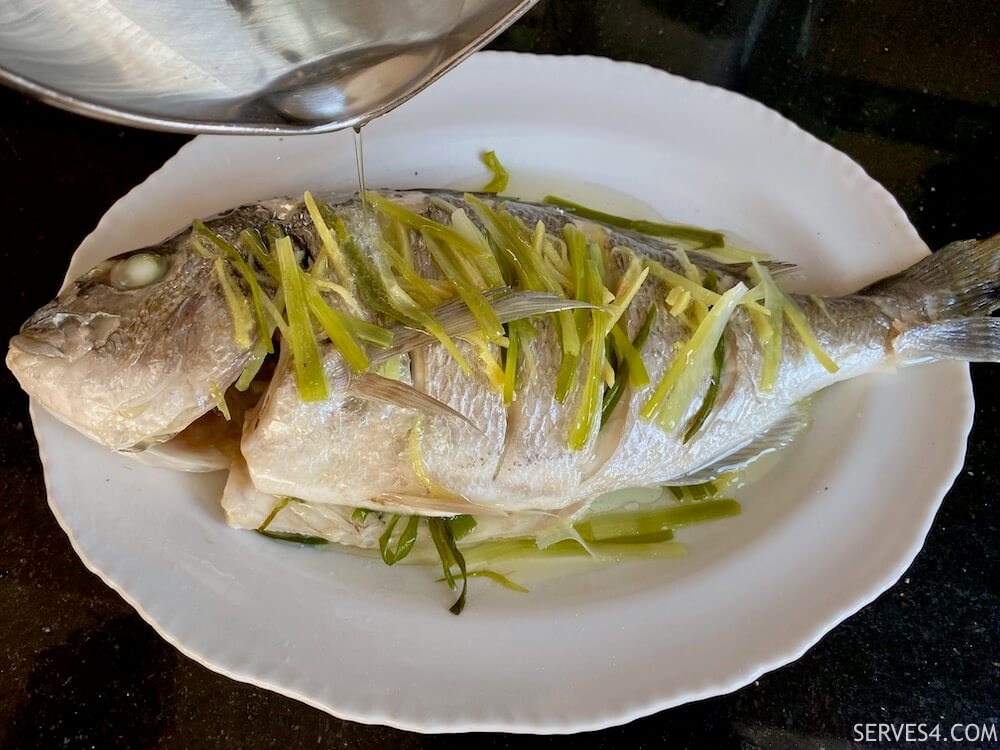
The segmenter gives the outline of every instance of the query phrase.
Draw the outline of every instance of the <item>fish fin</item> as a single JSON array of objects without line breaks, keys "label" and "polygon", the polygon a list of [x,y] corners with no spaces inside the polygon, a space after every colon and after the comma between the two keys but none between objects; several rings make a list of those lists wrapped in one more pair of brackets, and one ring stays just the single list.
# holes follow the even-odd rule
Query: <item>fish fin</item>
[{"label": "fish fin", "polygon": [[1000,363],[1000,318],[960,318],[941,321],[908,329],[895,338],[893,345],[895,350],[909,364],[930,360],[950,359],[967,361]]},{"label": "fish fin", "polygon": [[[548,293],[534,292],[508,292],[504,290],[493,290],[484,294],[499,322],[504,323],[543,314],[578,308],[591,309],[593,305]],[[462,300],[453,300],[434,309],[432,313],[450,337],[459,337],[479,331],[479,324]],[[404,326],[396,326],[391,329],[394,335],[393,343],[390,347],[372,352],[372,363],[384,361],[401,353],[407,352],[437,341],[434,337],[422,330]]]},{"label": "fish fin", "polygon": [[378,401],[400,407],[415,410],[425,414],[459,419],[482,434],[482,429],[464,415],[443,402],[406,383],[388,378],[372,373],[365,373],[353,378],[350,388],[351,393],[365,399]]},{"label": "fish fin", "polygon": [[809,424],[809,414],[805,405],[799,404],[760,434],[733,449],[715,457],[681,477],[670,480],[664,484],[672,486],[682,486],[700,484],[717,479],[720,475],[743,468],[765,455],[778,451],[788,446]]},{"label": "fish fin", "polygon": [[890,295],[897,289],[912,295],[915,286],[932,318],[950,319],[989,315],[1000,308],[1000,233],[984,240],[969,240],[953,242],[923,259],[908,270],[875,284],[861,294]]}]

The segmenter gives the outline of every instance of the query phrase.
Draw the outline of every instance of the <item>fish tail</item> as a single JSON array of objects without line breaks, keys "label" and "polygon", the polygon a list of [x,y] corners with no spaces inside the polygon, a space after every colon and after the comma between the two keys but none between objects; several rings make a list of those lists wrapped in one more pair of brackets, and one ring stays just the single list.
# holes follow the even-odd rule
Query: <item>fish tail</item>
[{"label": "fish tail", "polygon": [[914,364],[927,361],[948,359],[975,362],[989,362],[1000,363],[1000,318],[962,318],[940,321],[907,329],[894,339],[893,347],[906,363]]},{"label": "fish tail", "polygon": [[933,319],[949,319],[990,315],[1000,308],[1000,233],[984,240],[966,240],[951,243],[885,283],[900,288],[906,293],[919,295],[929,316]]},{"label": "fish tail", "polygon": [[[988,317],[1000,309],[1000,233],[987,239],[953,242],[902,273],[875,286],[879,296],[894,298],[901,313],[898,317],[904,330],[894,340],[894,349],[908,361],[924,361],[936,359],[1000,362],[1000,318]],[[913,316],[906,315],[907,302],[914,303],[921,314]]]}]

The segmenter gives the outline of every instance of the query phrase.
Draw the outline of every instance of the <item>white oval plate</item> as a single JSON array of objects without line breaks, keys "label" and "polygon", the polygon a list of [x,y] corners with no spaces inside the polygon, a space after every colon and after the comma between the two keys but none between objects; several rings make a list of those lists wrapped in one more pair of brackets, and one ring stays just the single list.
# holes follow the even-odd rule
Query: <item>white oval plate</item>
[{"label": "white oval plate", "polygon": [[[283,544],[225,527],[218,503],[223,478],[153,469],[107,452],[37,410],[33,411],[51,506],[82,559],[178,649],[218,672],[288,695],[345,718],[427,732],[477,730],[568,732],[606,727],[695,699],[729,692],[798,657],[828,630],[893,584],[916,555],[942,498],[962,464],[973,405],[968,370],[962,364],[944,364],[845,383],[820,397],[814,426],[761,483],[742,492],[743,516],[683,532],[691,554],[684,560],[643,561],[537,583],[526,596],[474,580],[466,613],[457,619],[446,610],[452,597],[428,568],[394,568],[332,551]],[[496,149],[513,175],[535,175],[534,190],[550,185],[585,199],[596,183],[637,198],[668,218],[731,230],[801,267],[813,291],[845,292],[910,264],[928,252],[893,199],[853,162],[752,100],[648,68],[591,58],[549,58],[490,53],[476,56],[364,132],[370,186],[481,186],[486,175],[476,159],[482,149]],[[297,138],[199,137],[112,207],[72,260],[71,276],[110,254],[157,242],[194,218],[265,197],[323,188],[354,189],[353,141],[350,132]]]}]

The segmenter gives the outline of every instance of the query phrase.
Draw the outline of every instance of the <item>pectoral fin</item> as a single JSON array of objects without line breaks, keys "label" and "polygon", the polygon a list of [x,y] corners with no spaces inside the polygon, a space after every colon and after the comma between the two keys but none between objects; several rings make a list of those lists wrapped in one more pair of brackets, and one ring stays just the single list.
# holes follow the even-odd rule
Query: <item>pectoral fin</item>
[{"label": "pectoral fin", "polygon": [[670,486],[681,486],[699,484],[715,480],[723,474],[744,468],[763,456],[777,451],[789,445],[809,424],[808,413],[805,406],[799,405],[760,434],[741,445],[711,459],[683,476],[664,483]]},{"label": "pectoral fin", "polygon": [[460,419],[473,428],[482,433],[481,429],[467,417],[441,401],[406,383],[388,378],[372,373],[367,373],[354,377],[348,391],[360,397],[418,411],[425,414]]}]

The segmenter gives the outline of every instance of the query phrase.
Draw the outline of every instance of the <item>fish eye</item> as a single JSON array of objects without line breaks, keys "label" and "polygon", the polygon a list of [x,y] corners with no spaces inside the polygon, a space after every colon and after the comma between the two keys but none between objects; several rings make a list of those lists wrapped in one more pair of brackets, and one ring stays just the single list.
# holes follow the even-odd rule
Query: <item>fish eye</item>
[{"label": "fish eye", "polygon": [[133,254],[117,263],[113,268],[110,275],[110,284],[120,290],[131,290],[146,287],[160,280],[166,272],[168,264],[164,256],[148,252],[140,252]]}]

